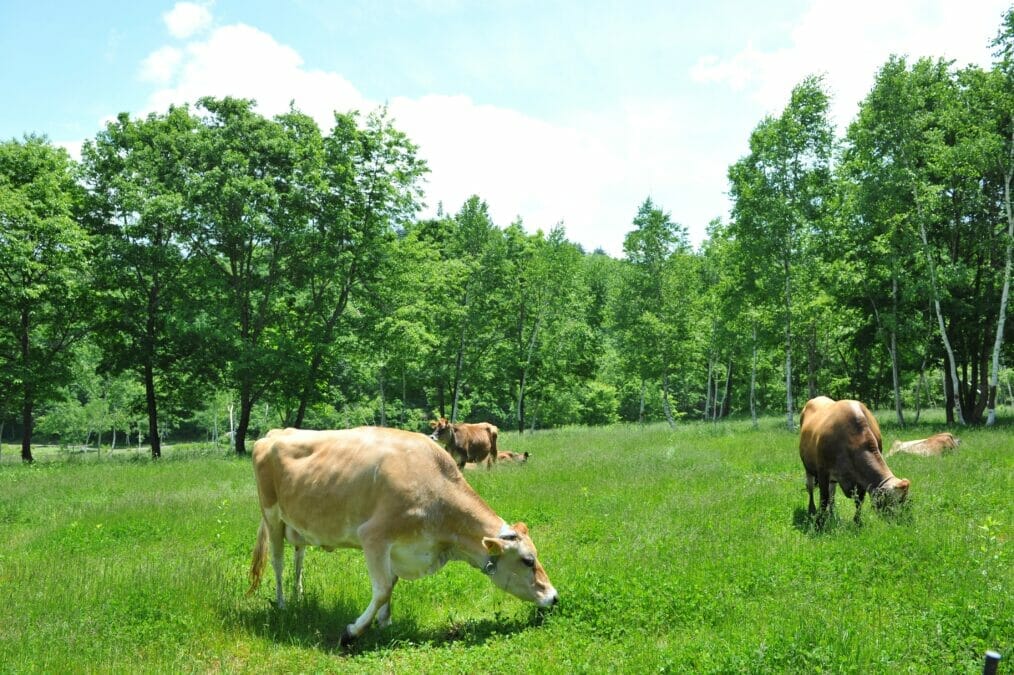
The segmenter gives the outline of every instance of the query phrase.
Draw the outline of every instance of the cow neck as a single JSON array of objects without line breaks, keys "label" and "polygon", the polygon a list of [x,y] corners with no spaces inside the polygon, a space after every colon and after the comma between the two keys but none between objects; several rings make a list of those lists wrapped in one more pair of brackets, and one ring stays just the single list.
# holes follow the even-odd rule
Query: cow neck
[{"label": "cow neck", "polygon": [[451,526],[452,557],[465,562],[488,573],[491,560],[482,541],[486,537],[502,537],[506,535],[515,534],[512,528],[475,494],[473,499],[461,509]]}]

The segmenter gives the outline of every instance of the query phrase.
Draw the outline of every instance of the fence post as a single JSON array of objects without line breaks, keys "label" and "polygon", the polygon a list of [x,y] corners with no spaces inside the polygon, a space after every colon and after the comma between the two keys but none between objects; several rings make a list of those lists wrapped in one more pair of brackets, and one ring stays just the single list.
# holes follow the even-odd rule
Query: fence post
[{"label": "fence post", "polygon": [[983,670],[983,675],[996,675],[1001,655],[999,652],[992,650],[988,650],[985,654],[985,662]]}]

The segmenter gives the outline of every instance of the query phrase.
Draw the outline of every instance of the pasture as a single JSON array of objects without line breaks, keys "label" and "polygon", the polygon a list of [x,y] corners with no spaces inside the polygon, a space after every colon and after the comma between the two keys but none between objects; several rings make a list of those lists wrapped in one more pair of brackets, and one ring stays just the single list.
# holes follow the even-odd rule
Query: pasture
[{"label": "pasture", "polygon": [[[527,521],[545,569],[561,595],[561,605],[545,614],[498,590],[476,570],[457,562],[432,577],[399,584],[393,596],[393,625],[382,631],[373,628],[347,651],[336,644],[343,627],[363,610],[371,594],[361,552],[309,550],[306,561],[303,600],[276,611],[271,573],[254,596],[245,597],[250,556],[259,520],[251,462],[214,453],[168,451],[163,460],[78,456],[24,466],[5,462],[0,470],[0,670],[7,672],[156,671],[527,672],[774,671],[981,672],[983,653],[991,647],[1004,653],[1001,671],[1009,671],[1014,630],[1011,548],[1014,438],[1011,428],[959,430],[961,449],[938,459],[897,454],[887,461],[896,475],[912,480],[911,500],[898,514],[879,514],[866,502],[861,527],[851,523],[854,506],[838,492],[836,518],[822,531],[813,530],[805,513],[806,494],[795,434],[782,430],[783,418],[770,418],[757,431],[744,421],[645,428],[564,429],[524,436],[502,433],[500,449],[532,452],[530,463],[465,472],[472,485],[508,522]],[[880,415],[886,441],[927,436],[942,425],[925,425],[900,432]],[[289,546],[286,595],[292,572]]]}]

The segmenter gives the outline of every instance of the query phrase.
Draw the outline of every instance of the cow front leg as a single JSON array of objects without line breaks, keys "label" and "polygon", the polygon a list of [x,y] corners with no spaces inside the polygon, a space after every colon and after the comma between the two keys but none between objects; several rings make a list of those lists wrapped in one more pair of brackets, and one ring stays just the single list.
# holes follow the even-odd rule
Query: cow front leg
[{"label": "cow front leg", "polygon": [[834,487],[834,483],[830,481],[829,475],[825,474],[818,474],[817,480],[820,496],[820,508],[817,522],[818,526],[823,526],[832,503],[833,495],[831,491]]},{"label": "cow front leg", "polygon": [[[379,628],[385,628],[391,624],[391,600],[389,596],[388,601],[380,608],[377,614],[376,621]],[[391,593],[393,596],[393,588],[399,579],[395,575],[392,582],[392,589]]]},{"label": "cow front leg", "polygon": [[362,527],[360,533],[368,572],[371,580],[372,592],[371,602],[363,613],[358,617],[354,623],[347,625],[340,639],[341,645],[347,645],[362,634],[375,618],[382,607],[388,604],[396,577],[391,571],[390,556],[390,545],[385,541],[373,541],[363,536]]},{"label": "cow front leg", "polygon": [[867,491],[861,487],[856,487],[854,495],[854,499],[856,508],[854,518],[854,524],[861,524],[861,507]]}]

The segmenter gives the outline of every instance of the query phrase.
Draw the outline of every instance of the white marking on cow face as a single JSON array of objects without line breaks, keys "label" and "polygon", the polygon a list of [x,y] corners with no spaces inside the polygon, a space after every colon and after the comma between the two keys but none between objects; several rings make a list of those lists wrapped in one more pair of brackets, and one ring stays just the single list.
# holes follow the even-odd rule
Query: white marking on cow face
[{"label": "white marking on cow face", "polygon": [[540,607],[550,607],[558,603],[558,594],[538,560],[535,547],[528,535],[528,530],[524,523],[518,522],[513,527],[513,532],[505,533],[501,528],[501,536],[484,538],[483,543],[490,557],[490,562],[487,572],[494,584],[503,590],[523,600],[533,602]]}]

